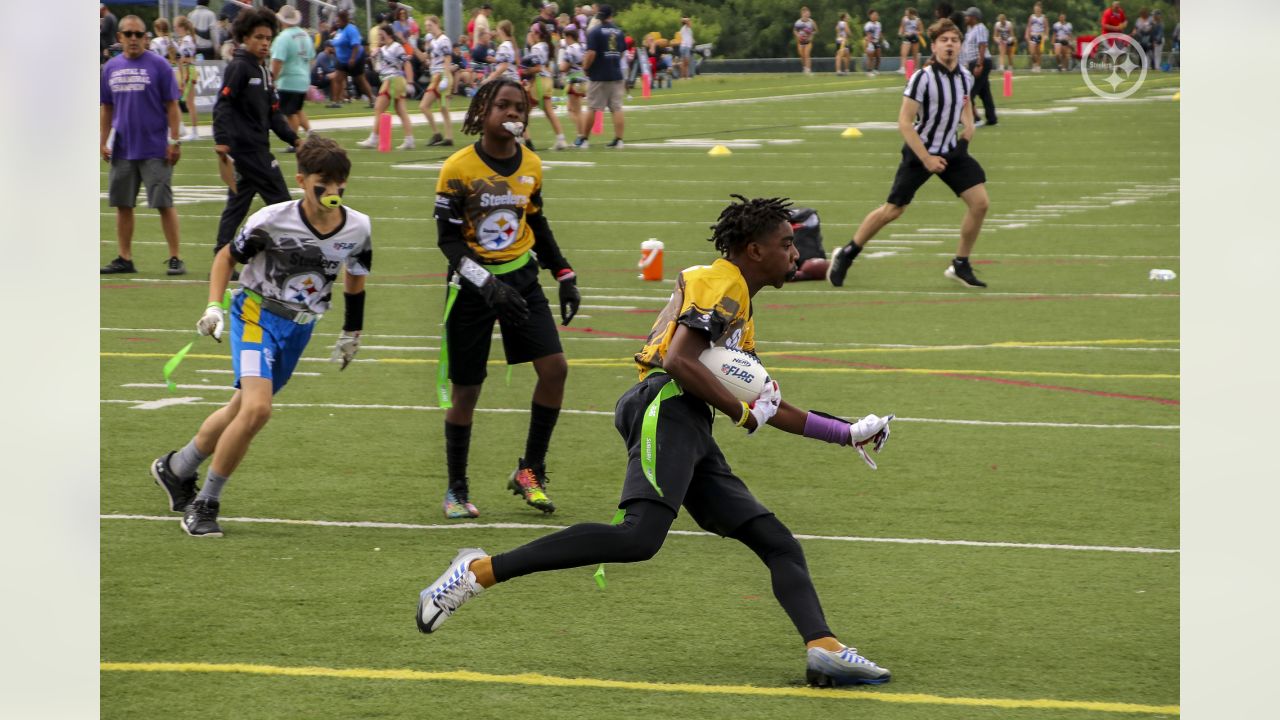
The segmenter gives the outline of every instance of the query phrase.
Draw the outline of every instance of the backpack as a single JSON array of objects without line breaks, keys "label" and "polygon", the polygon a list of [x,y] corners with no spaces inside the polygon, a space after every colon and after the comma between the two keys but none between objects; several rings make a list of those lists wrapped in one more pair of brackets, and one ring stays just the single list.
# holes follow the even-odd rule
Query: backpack
[{"label": "backpack", "polygon": [[823,246],[819,215],[815,209],[797,207],[792,209],[790,222],[795,236],[794,242],[799,254],[798,266],[810,259],[827,257]]}]

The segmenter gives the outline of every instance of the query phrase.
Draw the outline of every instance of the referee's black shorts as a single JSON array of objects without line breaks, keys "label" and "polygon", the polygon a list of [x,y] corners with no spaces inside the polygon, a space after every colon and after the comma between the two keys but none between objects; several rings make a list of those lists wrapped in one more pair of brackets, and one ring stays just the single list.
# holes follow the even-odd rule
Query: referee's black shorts
[{"label": "referee's black shorts", "polygon": [[621,396],[615,408],[615,425],[628,448],[628,463],[619,508],[639,500],[649,500],[664,504],[677,514],[682,504],[701,528],[728,537],[749,520],[771,513],[732,471],[712,435],[712,412],[705,402],[687,392],[661,401],[656,428],[655,481],[662,491],[661,497],[643,473],[641,458],[643,448],[642,431],[645,412],[666,382],[675,382],[666,373],[655,373],[634,386]]},{"label": "referee's black shorts", "polygon": [[463,283],[446,323],[448,343],[450,381],[460,385],[481,385],[486,378],[494,321],[498,320],[507,363],[512,365],[524,363],[563,352],[555,322],[545,295],[538,281],[538,263],[531,259],[525,266],[506,274],[495,276],[495,281],[507,283],[518,290],[528,305],[529,317],[517,327],[500,320],[478,292],[467,283]]},{"label": "referee's black shorts", "polygon": [[[986,182],[985,172],[981,166],[968,152],[968,141],[960,139],[950,152],[943,155],[947,162],[946,170],[936,174],[958,196],[968,189]],[[896,206],[906,206],[911,202],[915,194],[933,175],[914,154],[909,147],[904,144],[902,151],[903,159],[898,168],[887,202]]]}]

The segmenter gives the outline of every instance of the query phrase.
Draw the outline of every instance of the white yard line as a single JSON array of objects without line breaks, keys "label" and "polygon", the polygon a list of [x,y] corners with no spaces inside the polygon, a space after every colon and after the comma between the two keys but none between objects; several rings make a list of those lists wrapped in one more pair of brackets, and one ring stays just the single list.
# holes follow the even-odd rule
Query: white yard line
[{"label": "white yard line", "polygon": [[[952,546],[1017,549],[1101,552],[1144,554],[1180,554],[1180,549],[1113,546],[932,539],[928,538],[893,538],[828,535],[794,534],[798,540]],[[525,523],[482,523],[426,524],[362,521],[339,521],[252,517],[221,517],[219,521],[233,523],[250,523],[389,530],[420,530],[429,531],[446,530],[537,530],[545,532],[562,530],[569,526]],[[158,516],[131,514],[100,514],[100,520],[168,522],[176,522],[176,516]],[[667,534],[687,537],[720,538],[715,534],[697,531],[672,530]]]},{"label": "white yard line", "polygon": [[[1059,423],[1035,421],[998,421],[954,419],[898,417],[896,421],[908,423],[969,425],[1001,427],[1053,428],[1058,429],[1101,429],[1110,430],[1121,429],[1167,431],[1179,431],[1180,425],[1104,424],[1070,423]],[[274,408],[376,410],[401,410],[435,412],[442,409],[434,405],[360,404],[331,403],[273,403]],[[614,417],[613,411],[591,410],[581,410],[562,408],[560,414],[608,417]],[[528,408],[477,408],[475,412],[499,414],[528,414]],[[177,389],[216,390],[232,391],[231,386],[177,384]],[[167,387],[164,383],[131,383],[120,386],[133,389],[163,389]],[[155,401],[149,400],[102,399],[101,404],[127,404],[134,405]],[[185,404],[219,406],[225,403],[208,401],[196,401]]]}]

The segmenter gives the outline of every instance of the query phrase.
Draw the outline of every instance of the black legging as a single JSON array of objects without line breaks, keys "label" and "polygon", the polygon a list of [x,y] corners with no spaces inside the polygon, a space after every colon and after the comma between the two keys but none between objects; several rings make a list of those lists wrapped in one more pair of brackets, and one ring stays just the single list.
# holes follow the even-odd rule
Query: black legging
[{"label": "black legging", "polygon": [[[600,563],[627,563],[648,560],[660,549],[676,516],[665,504],[640,499],[627,506],[624,518],[620,524],[584,523],[569,527],[492,558],[493,573],[498,583],[537,572],[588,566]],[[756,553],[770,570],[774,595],[790,618],[805,642],[833,635],[826,624],[821,605],[809,574],[802,548],[788,529],[773,514],[757,517],[745,523],[730,535]]]}]

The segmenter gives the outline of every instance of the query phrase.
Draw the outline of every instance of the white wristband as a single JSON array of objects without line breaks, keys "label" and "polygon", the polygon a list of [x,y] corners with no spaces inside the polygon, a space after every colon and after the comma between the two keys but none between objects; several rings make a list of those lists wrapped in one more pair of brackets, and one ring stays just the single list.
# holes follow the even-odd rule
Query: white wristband
[{"label": "white wristband", "polygon": [[494,276],[470,258],[463,258],[459,267],[459,273],[474,286],[478,288],[483,286]]}]

